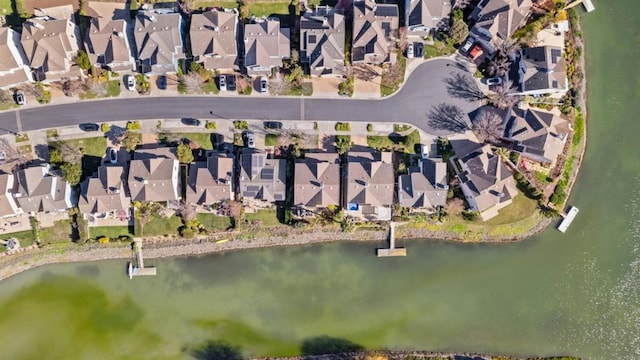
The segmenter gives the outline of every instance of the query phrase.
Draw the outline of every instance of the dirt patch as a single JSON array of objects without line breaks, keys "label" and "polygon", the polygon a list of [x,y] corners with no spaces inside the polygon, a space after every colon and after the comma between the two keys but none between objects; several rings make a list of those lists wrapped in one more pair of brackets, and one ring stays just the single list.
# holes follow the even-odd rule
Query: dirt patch
[{"label": "dirt patch", "polygon": [[153,133],[143,133],[142,136],[142,145],[154,144],[154,145],[158,143],[158,139],[157,134]]}]

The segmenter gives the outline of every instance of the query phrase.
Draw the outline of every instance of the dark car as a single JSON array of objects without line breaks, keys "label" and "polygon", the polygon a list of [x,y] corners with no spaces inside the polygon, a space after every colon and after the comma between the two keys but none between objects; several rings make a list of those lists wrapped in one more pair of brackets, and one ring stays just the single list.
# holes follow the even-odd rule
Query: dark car
[{"label": "dark car", "polygon": [[158,89],[165,90],[167,86],[167,80],[166,76],[162,75],[158,77],[157,82]]},{"label": "dark car", "polygon": [[424,57],[424,47],[423,43],[419,42],[418,41],[415,45],[415,58],[420,58]]},{"label": "dark car", "polygon": [[235,75],[231,74],[233,75],[227,75],[227,90],[232,91],[236,91],[236,79]]},{"label": "dark car", "polygon": [[264,128],[267,129],[282,129],[282,123],[280,122],[273,121],[269,121],[264,123]]},{"label": "dark car", "polygon": [[197,119],[193,118],[184,118],[181,120],[183,124],[191,126],[199,126],[201,123],[201,121]]},{"label": "dark car", "polygon": [[98,131],[100,128],[98,124],[92,123],[84,123],[79,125],[80,129],[84,131],[90,132],[91,131]]}]

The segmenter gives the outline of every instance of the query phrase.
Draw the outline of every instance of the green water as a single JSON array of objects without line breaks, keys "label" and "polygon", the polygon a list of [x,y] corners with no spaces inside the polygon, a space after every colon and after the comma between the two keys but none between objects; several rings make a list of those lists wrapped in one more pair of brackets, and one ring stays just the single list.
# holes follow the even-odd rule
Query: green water
[{"label": "green water", "polygon": [[261,249],[196,258],[155,261],[160,276],[129,281],[122,261],[46,266],[0,282],[0,332],[3,336],[0,359],[170,359],[187,357],[192,349],[209,339],[220,339],[240,347],[246,355],[297,355],[303,341],[325,335],[350,341],[367,348],[406,348],[516,354],[571,354],[593,359],[640,359],[640,177],[638,135],[640,131],[640,77],[638,73],[640,40],[637,23],[637,0],[595,1],[596,11],[583,17],[589,80],[589,146],[582,174],[570,202],[582,210],[566,236],[551,229],[538,237],[512,245],[463,245],[424,240],[401,244],[409,247],[407,259],[375,259],[372,245],[339,243],[293,248]]}]

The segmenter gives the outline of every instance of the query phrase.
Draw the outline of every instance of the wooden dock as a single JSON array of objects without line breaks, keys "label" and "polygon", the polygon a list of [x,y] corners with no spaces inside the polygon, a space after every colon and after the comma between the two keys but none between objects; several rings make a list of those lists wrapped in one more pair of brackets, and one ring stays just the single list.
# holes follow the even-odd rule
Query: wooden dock
[{"label": "wooden dock", "polygon": [[377,257],[389,257],[406,256],[406,248],[395,248],[395,227],[396,223],[392,222],[390,223],[389,238],[389,248],[383,249],[377,249]]},{"label": "wooden dock", "polygon": [[587,13],[589,13],[595,10],[595,6],[593,4],[592,0],[577,0],[570,2],[565,8],[565,10],[581,4],[583,5]]},{"label": "wooden dock", "polygon": [[142,239],[138,238],[134,238],[134,249],[136,257],[137,262],[134,266],[133,262],[128,263],[128,275],[131,280],[135,276],[156,276],[156,267],[145,267],[142,252]]},{"label": "wooden dock", "polygon": [[577,215],[579,211],[580,210],[576,207],[572,206],[558,227],[558,230],[563,233],[565,233],[570,225]]}]

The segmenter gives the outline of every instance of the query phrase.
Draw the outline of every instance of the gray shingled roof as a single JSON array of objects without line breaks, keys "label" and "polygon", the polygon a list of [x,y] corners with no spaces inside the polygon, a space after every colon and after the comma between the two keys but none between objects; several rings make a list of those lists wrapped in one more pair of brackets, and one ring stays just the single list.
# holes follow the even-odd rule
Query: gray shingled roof
[{"label": "gray shingled roof", "polygon": [[244,38],[245,66],[248,72],[252,74],[270,72],[270,68],[282,66],[282,60],[290,57],[290,28],[280,28],[280,23],[278,19],[269,19],[259,19],[254,23],[246,24],[244,28]]},{"label": "gray shingled roof", "polygon": [[352,62],[357,63],[364,63],[379,64],[391,61],[390,52],[395,43],[392,40],[398,36],[399,20],[397,4],[377,4],[372,0],[360,0],[354,1],[353,32]]},{"label": "gray shingled roof", "polygon": [[186,197],[187,202],[201,205],[205,204],[209,205],[232,199],[233,195],[232,188],[234,159],[223,154],[214,154],[207,158],[207,162],[197,162],[190,165],[189,173],[189,177],[187,182]]},{"label": "gray shingled roof", "polygon": [[505,39],[510,37],[516,30],[524,24],[532,8],[532,0],[482,0],[469,17],[477,19],[475,26],[483,29],[490,33],[494,39],[499,38]]},{"label": "gray shingled roof", "polygon": [[167,201],[180,199],[179,182],[179,164],[177,160],[164,158],[148,158],[144,159],[137,159],[130,162],[128,181],[129,189],[132,201]]},{"label": "gray shingled roof", "polygon": [[410,0],[409,5],[406,10],[406,14],[405,21],[408,27],[420,25],[427,27],[430,29],[439,28],[445,25],[448,20],[452,7],[452,0]]},{"label": "gray shingled roof", "polygon": [[0,30],[0,88],[11,87],[31,80],[31,76],[27,67],[19,64],[23,62],[22,57],[25,54],[20,41],[20,33],[16,32],[8,27],[2,27]]},{"label": "gray shingled roof", "polygon": [[438,206],[444,206],[446,203],[448,190],[447,181],[447,164],[439,160],[424,159],[420,161],[420,166],[411,167],[408,174],[400,175],[398,181],[399,187],[398,191],[399,197],[399,204],[405,207],[433,209]]},{"label": "gray shingled roof", "polygon": [[12,191],[14,187],[14,177],[12,174],[0,173],[0,217],[10,216],[19,212],[19,207],[15,200],[13,196]]},{"label": "gray shingled roof", "polygon": [[88,178],[81,184],[78,206],[82,213],[102,213],[127,209],[130,205],[130,201],[126,194],[124,186],[125,180],[125,170],[123,165],[116,165],[114,166],[102,166],[98,168],[97,176]]},{"label": "gray shingled roof", "polygon": [[18,170],[15,176],[16,183],[14,189],[19,206],[26,212],[51,212],[64,210],[71,207],[70,194],[71,190],[69,184],[60,177],[55,174],[50,173],[48,164],[41,166],[36,166]]},{"label": "gray shingled roof", "polygon": [[535,160],[546,163],[553,163],[562,152],[564,147],[565,141],[570,130],[568,122],[560,117],[557,113],[548,112],[540,110],[513,108],[505,130],[505,136],[513,140],[517,141],[519,150],[523,155],[534,158]]},{"label": "gray shingled roof", "polygon": [[181,32],[182,21],[179,13],[168,13],[157,10],[138,11],[134,26],[134,37],[136,49],[136,57],[143,65],[142,71],[146,73],[163,73],[176,71],[177,60],[185,58],[182,41]]},{"label": "gray shingled roof", "polygon": [[565,61],[563,57],[563,52],[561,48],[548,46],[540,46],[542,47],[526,48],[522,50],[522,62],[525,69],[521,79],[519,79],[521,92],[539,92],[546,93],[566,91],[568,86]]},{"label": "gray shingled roof", "polygon": [[[338,155],[334,153],[327,155],[329,161],[318,160],[312,156],[304,159],[298,159],[295,164],[294,175],[294,204],[312,207],[326,207],[330,205],[340,205],[340,166],[337,161]],[[333,160],[330,158],[333,154]]]},{"label": "gray shingled roof", "polygon": [[344,65],[345,29],[344,15],[338,13],[327,7],[319,7],[312,13],[306,13],[301,17],[300,24],[300,61],[304,63],[308,63],[312,75],[335,74],[342,74]]},{"label": "gray shingled roof", "polygon": [[361,205],[382,206],[389,206],[393,204],[394,196],[395,176],[392,164],[379,161],[369,161],[362,159],[361,161],[355,162],[349,161],[348,165],[347,184],[347,203],[353,203]]},{"label": "gray shingled roof", "polygon": [[92,64],[97,65],[104,65],[115,71],[131,70],[135,68],[129,45],[126,30],[126,22],[122,19],[118,19],[114,20],[106,18],[91,18],[85,36],[85,48]]},{"label": "gray shingled roof", "polygon": [[286,160],[282,159],[268,159],[266,153],[249,149],[243,149],[241,156],[240,183],[240,193],[243,198],[261,200],[269,202],[280,201],[285,201],[286,173]]},{"label": "gray shingled roof", "polygon": [[207,69],[231,69],[238,65],[237,35],[238,25],[238,17],[235,9],[231,10],[227,9],[220,11],[215,9],[201,14],[193,14],[191,18],[190,35],[192,52],[197,62],[202,62]]}]

